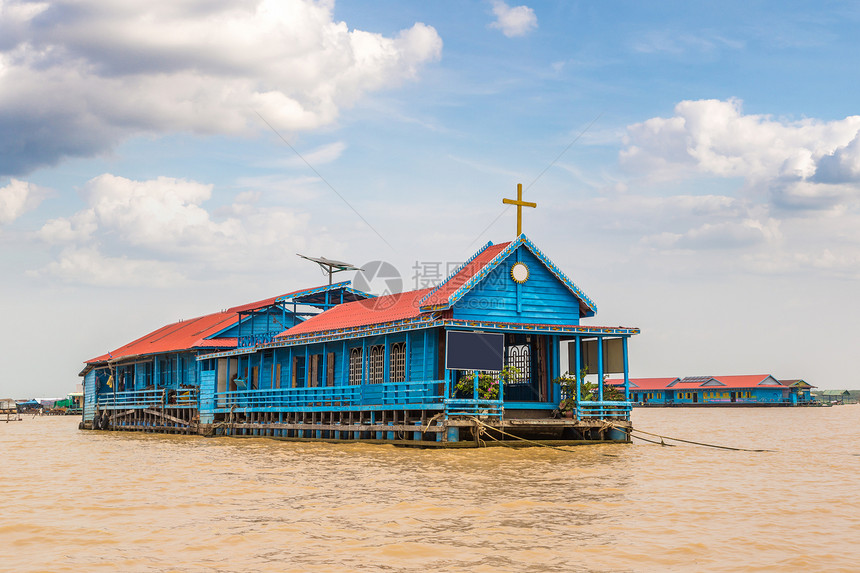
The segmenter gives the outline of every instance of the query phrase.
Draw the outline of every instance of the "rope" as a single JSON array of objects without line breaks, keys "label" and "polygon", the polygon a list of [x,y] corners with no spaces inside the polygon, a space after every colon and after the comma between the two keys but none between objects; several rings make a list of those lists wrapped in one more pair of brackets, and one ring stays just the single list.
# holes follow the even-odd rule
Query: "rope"
[{"label": "rope", "polygon": [[[535,445],[569,453],[575,453],[571,450],[526,439],[509,433],[497,428],[488,425],[474,417],[470,417],[477,425],[487,429],[491,429],[504,435],[521,441]],[[507,446],[504,441],[496,440]],[[487,437],[492,437],[488,432]]]},{"label": "rope", "polygon": [[434,421],[440,417],[443,416],[443,413],[438,413],[432,417],[428,420],[427,424],[422,431],[422,433],[426,433],[429,429]]},{"label": "rope", "polygon": [[644,441],[648,441],[652,443],[658,443],[639,436],[633,436],[633,432],[661,438],[660,444],[666,446],[671,445],[665,443],[664,439],[700,446],[733,451],[758,452],[756,453],[769,452],[774,452],[777,450],[763,449],[757,449],[739,448],[719,445],[675,438],[647,431],[631,428],[625,428],[609,423],[609,425],[627,433],[631,436]]}]

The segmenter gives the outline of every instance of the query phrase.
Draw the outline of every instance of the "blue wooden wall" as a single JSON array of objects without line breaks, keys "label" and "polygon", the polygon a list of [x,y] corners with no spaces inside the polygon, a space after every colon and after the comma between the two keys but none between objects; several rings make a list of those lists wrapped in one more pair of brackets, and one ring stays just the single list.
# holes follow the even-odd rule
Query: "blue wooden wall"
[{"label": "blue wooden wall", "polygon": [[[551,272],[524,246],[520,246],[453,306],[453,318],[458,319],[545,324],[579,325],[579,301],[557,277]],[[528,280],[521,285],[511,279],[511,266],[518,261],[526,264],[530,272]]]},{"label": "blue wooden wall", "polygon": [[216,370],[201,371],[200,382],[200,407],[199,409],[200,423],[205,424],[210,424],[214,422],[215,393],[216,389]]},{"label": "blue wooden wall", "polygon": [[[363,348],[363,352],[369,353],[370,347],[374,345],[385,345],[385,336],[378,336],[365,340],[355,339],[264,350],[237,357],[238,376],[243,380],[252,376],[253,368],[257,368],[257,389],[287,388],[292,387],[292,366],[294,357],[299,357],[304,361],[303,372],[295,383],[301,388],[307,385],[310,372],[310,361],[314,355],[320,355],[321,385],[327,385],[326,357],[330,352],[334,357],[334,386],[349,385],[349,355],[353,348]],[[387,336],[389,347],[395,343],[408,341],[408,356],[407,379],[411,381],[433,380],[437,378],[438,348],[438,329],[423,330],[395,333]],[[384,361],[388,365],[388,354]],[[278,364],[281,370],[278,376]]]},{"label": "blue wooden wall", "polygon": [[245,317],[242,321],[216,334],[215,337],[229,337],[263,335],[272,332],[280,333],[301,321],[288,311],[285,313],[279,308],[270,308]]},{"label": "blue wooden wall", "polygon": [[95,411],[96,397],[96,374],[95,370],[91,370],[84,376],[84,397],[83,420],[92,420]]}]

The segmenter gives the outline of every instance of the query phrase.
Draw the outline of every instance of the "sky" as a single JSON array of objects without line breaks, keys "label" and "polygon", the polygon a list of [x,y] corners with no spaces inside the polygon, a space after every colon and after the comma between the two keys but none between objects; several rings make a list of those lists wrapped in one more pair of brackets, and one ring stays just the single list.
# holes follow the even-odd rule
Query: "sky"
[{"label": "sky", "polygon": [[58,397],[74,390],[83,362],[166,324],[325,282],[318,268],[295,253],[345,260],[361,267],[379,260],[397,268],[405,289],[424,287],[487,243],[514,239],[517,210],[501,205],[523,183],[525,199],[539,205],[524,212],[523,231],[597,304],[597,314],[583,324],[640,327],[629,348],[632,377],[752,374],[804,379],[820,388],[858,387],[860,303],[860,79],[860,7],[842,2],[696,2],[460,1],[154,0],[142,3],[108,0],[0,1],[0,309],[2,313],[0,398]]}]

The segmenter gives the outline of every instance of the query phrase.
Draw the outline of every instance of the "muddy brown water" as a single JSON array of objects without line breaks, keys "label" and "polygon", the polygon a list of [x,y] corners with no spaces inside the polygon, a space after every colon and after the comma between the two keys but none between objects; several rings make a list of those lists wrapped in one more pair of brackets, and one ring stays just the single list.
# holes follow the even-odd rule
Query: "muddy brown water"
[{"label": "muddy brown water", "polygon": [[722,409],[636,409],[632,420],[637,428],[675,437],[735,447],[773,449],[765,453],[729,451],[687,445],[667,447],[645,443],[572,447],[565,451],[542,448],[437,451],[359,444],[294,443],[262,438],[210,438],[78,431],[76,417],[42,417],[0,425],[0,570],[9,571],[695,571],[859,571],[860,562],[860,405],[826,408]]}]

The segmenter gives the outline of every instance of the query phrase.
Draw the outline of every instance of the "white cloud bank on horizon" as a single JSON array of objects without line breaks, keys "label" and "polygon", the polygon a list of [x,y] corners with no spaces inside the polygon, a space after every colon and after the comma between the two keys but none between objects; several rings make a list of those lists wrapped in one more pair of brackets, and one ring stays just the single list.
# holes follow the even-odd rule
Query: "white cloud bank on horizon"
[{"label": "white cloud bank on horizon", "polygon": [[131,5],[121,2],[55,0],[37,3],[10,0],[0,3],[0,174],[16,175],[75,156],[89,156],[105,151],[130,135],[145,133],[188,132],[199,134],[248,134],[262,128],[257,112],[276,128],[291,132],[314,129],[336,121],[340,108],[351,105],[368,92],[389,87],[416,76],[420,67],[441,57],[442,41],[434,28],[418,22],[395,37],[349,29],[346,23],[333,21],[333,1],[291,0],[247,0],[229,3],[199,0],[188,2],[155,2]]},{"label": "white cloud bank on horizon", "polygon": [[[240,193],[229,207],[220,209],[217,217],[203,206],[211,198],[213,186],[193,181],[163,177],[141,182],[109,174],[103,174],[87,182],[82,191],[88,206],[71,216],[50,220],[36,233],[37,237],[59,250],[58,258],[39,270],[29,272],[31,276],[50,276],[72,283],[119,286],[126,285],[168,286],[218,273],[239,273],[263,269],[281,269],[286,263],[282,254],[306,248],[310,237],[309,216],[279,207],[254,205],[255,193]],[[314,233],[314,244],[325,243],[326,239]]]},{"label": "white cloud bank on horizon", "polygon": [[496,20],[490,24],[490,28],[499,29],[507,38],[521,37],[526,35],[537,28],[538,24],[536,16],[533,9],[524,5],[512,7],[501,0],[492,0],[492,10]]}]

